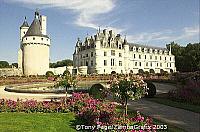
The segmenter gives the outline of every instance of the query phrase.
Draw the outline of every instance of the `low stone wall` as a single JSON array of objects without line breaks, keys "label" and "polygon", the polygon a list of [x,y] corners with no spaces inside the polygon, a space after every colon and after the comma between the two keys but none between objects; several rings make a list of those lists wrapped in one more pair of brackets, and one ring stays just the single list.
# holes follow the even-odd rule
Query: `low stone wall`
[{"label": "low stone wall", "polygon": [[22,70],[17,68],[1,68],[0,71],[0,77],[5,76],[22,76]]}]

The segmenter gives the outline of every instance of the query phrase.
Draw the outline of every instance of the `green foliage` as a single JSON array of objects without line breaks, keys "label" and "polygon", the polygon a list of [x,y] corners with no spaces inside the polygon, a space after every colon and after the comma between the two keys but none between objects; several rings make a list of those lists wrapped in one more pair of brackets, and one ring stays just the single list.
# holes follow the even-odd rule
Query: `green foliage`
[{"label": "green foliage", "polygon": [[47,79],[49,77],[53,77],[54,75],[55,74],[51,71],[47,71],[45,75],[46,75]]},{"label": "green foliage", "polygon": [[151,82],[146,82],[147,84],[147,89],[148,87],[147,94],[146,93],[145,97],[150,97],[150,98],[155,96],[156,94],[156,86]]},{"label": "green foliage", "polygon": [[104,87],[102,86],[104,85],[98,84],[94,84],[89,90],[89,96],[90,94],[93,98],[98,99],[102,99],[106,98],[107,95]]},{"label": "green foliage", "polygon": [[73,61],[69,59],[65,59],[67,60],[58,61],[55,63],[50,63],[50,68],[53,68],[67,66],[72,66],[73,65]]},{"label": "green foliage", "polygon": [[123,103],[125,108],[125,115],[127,115],[127,103],[128,99],[134,100],[139,99],[144,95],[146,94],[146,84],[142,79],[140,76],[133,76],[131,77],[127,77],[119,79],[113,79],[113,81],[111,83],[111,87],[110,89],[113,94],[115,99],[119,99],[119,101],[123,101],[120,103]]},{"label": "green foliage", "polygon": [[67,88],[71,87],[67,80],[61,80],[63,81],[59,81],[58,86],[65,87],[63,88]]},{"label": "green foliage", "polygon": [[0,61],[0,68],[10,68],[9,63],[6,61]]},{"label": "green foliage", "polygon": [[[177,71],[186,72],[199,71],[200,69],[200,43],[188,44],[184,47],[185,46],[180,46],[179,44],[172,42],[171,45],[172,49],[172,54],[175,55],[175,65],[177,69]],[[170,44],[168,44],[166,45],[169,50]]]},{"label": "green foliage", "polygon": [[71,73],[67,70],[66,70],[63,72],[63,76],[69,76],[70,74]]}]

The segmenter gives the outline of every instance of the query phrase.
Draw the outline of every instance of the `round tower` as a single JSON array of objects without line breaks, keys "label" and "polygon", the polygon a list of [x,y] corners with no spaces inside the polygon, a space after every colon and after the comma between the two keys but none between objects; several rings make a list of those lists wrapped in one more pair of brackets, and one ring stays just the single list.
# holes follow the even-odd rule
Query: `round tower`
[{"label": "round tower", "polygon": [[35,12],[35,17],[32,23],[28,29],[28,30],[22,39],[23,59],[23,71],[24,75],[45,75],[45,74],[49,69],[49,55],[50,39],[46,34],[42,34],[47,32],[45,31],[42,32],[42,29],[45,29],[46,31],[46,27],[42,27],[40,16],[38,11]]}]

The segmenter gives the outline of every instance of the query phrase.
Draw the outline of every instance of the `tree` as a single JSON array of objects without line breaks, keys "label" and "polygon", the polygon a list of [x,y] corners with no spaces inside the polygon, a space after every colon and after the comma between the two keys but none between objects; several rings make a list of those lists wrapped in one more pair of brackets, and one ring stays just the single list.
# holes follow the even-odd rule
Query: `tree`
[{"label": "tree", "polygon": [[18,68],[18,63],[12,63],[12,67],[13,66],[17,68]]},{"label": "tree", "polygon": [[72,66],[73,65],[73,61],[69,59],[65,59],[67,60],[58,61],[55,63],[50,63],[50,67],[53,68],[61,67],[66,66]]},{"label": "tree", "polygon": [[6,61],[0,61],[0,68],[9,68],[10,67],[8,62]]},{"label": "tree", "polygon": [[[188,72],[199,71],[200,69],[200,43],[196,43],[192,44],[191,43],[187,44],[187,46],[183,47],[185,46],[180,46],[179,44],[172,42],[171,45],[172,53],[174,56],[175,54],[175,65],[177,69],[177,71],[184,72]],[[170,44],[168,44],[166,45],[169,50]]]},{"label": "tree", "polygon": [[139,99],[146,94],[147,89],[146,84],[142,79],[141,81],[141,77],[137,76],[134,76],[127,78],[122,78],[120,79],[114,78],[111,83],[111,87],[110,89],[113,94],[114,98],[117,99],[118,99],[123,103],[124,107],[124,112],[126,116],[128,108],[127,107],[128,99],[134,100]]}]

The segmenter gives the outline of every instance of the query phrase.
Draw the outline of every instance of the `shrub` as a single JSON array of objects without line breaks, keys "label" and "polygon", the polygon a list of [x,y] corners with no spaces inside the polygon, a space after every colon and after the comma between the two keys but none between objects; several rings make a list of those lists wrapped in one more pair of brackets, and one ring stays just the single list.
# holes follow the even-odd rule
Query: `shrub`
[{"label": "shrub", "polygon": [[51,71],[47,71],[45,75],[46,75],[47,79],[49,77],[53,77],[54,75],[55,74]]},{"label": "shrub", "polygon": [[105,89],[103,85],[99,84],[96,84],[92,85],[92,86],[89,90],[89,96],[90,94],[93,98],[98,99],[102,99],[106,98],[107,95]]},{"label": "shrub", "polygon": [[147,94],[146,93],[145,97],[154,97],[156,94],[156,86],[151,82],[147,81],[146,84],[147,82],[147,89],[148,87]]}]

